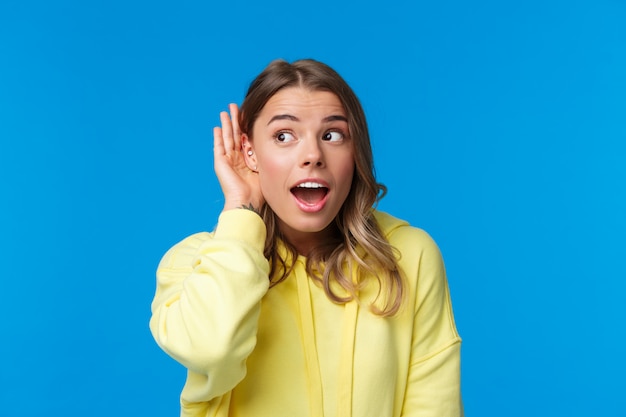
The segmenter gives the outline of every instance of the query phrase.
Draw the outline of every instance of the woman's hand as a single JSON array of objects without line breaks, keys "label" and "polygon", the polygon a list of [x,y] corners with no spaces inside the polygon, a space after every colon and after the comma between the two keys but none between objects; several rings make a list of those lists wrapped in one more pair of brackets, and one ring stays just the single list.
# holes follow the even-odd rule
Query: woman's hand
[{"label": "woman's hand", "polygon": [[242,148],[242,135],[238,123],[238,106],[234,104],[229,104],[230,117],[228,112],[220,112],[221,127],[215,127],[213,132],[214,136],[214,168],[224,195],[225,201],[224,210],[239,208],[245,208],[259,212],[264,201],[259,182],[258,173],[250,169],[246,164]]}]

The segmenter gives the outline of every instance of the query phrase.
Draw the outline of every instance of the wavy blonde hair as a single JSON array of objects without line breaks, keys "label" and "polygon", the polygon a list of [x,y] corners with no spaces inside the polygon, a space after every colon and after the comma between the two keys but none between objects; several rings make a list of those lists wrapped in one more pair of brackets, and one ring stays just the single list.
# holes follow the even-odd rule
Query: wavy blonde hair
[{"label": "wavy blonde hair", "polygon": [[[320,283],[330,300],[337,303],[345,303],[354,299],[360,302],[359,292],[367,283],[365,277],[374,277],[378,282],[378,292],[370,307],[374,313],[383,316],[393,316],[400,308],[405,294],[405,285],[396,258],[396,252],[382,233],[373,214],[373,207],[386,192],[385,186],[376,182],[370,140],[365,115],[357,96],[339,74],[325,64],[311,59],[305,59],[289,63],[283,60],[276,60],[270,63],[251,83],[241,107],[239,123],[242,131],[252,140],[253,126],[259,114],[269,99],[280,90],[289,87],[302,87],[315,91],[328,91],[334,93],[340,100],[347,114],[350,135],[353,139],[355,168],[351,189],[335,220],[338,233],[336,239],[307,253],[306,270],[309,276]],[[267,227],[267,235],[264,253],[271,265],[270,280],[272,286],[284,280],[292,270],[298,254],[295,248],[282,235],[277,225],[276,215],[266,203],[261,210],[261,215]],[[288,252],[284,257],[279,253],[277,244],[280,239]],[[338,293],[333,281],[346,292],[342,295]],[[356,277],[352,272],[356,267]]]}]

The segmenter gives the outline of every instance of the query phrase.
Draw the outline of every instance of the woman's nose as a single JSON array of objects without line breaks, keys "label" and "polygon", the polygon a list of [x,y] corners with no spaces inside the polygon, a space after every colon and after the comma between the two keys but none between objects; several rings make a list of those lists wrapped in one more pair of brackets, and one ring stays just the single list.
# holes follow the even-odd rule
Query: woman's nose
[{"label": "woman's nose", "polygon": [[305,167],[312,166],[322,167],[324,164],[323,152],[318,139],[314,137],[308,138],[302,142],[303,151],[301,157],[301,165]]}]

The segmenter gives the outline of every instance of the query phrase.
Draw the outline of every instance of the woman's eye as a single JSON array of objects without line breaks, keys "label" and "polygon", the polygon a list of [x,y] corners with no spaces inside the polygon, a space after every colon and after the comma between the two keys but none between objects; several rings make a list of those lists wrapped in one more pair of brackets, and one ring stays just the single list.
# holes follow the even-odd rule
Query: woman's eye
[{"label": "woman's eye", "polygon": [[331,131],[326,133],[325,133],[323,137],[323,140],[333,142],[342,140],[344,137],[342,133],[337,131]]},{"label": "woman's eye", "polygon": [[293,135],[291,133],[285,132],[279,132],[274,135],[275,140],[282,143],[289,142],[293,141],[295,139]]}]

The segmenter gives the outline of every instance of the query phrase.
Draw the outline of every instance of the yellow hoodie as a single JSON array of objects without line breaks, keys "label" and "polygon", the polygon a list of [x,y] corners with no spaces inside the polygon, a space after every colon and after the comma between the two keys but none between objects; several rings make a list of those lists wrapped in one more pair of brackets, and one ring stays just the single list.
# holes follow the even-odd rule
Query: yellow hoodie
[{"label": "yellow hoodie", "polygon": [[229,210],[221,214],[215,232],[192,235],[169,250],[158,267],[156,293],[152,306],[151,331],[159,346],[189,370],[181,396],[181,416],[312,417],[391,417],[404,416],[455,417],[463,415],[460,391],[460,340],[455,327],[443,263],[438,248],[426,233],[382,212],[374,213],[387,239],[400,252],[399,264],[407,280],[408,297],[402,310],[392,318],[376,316],[368,310],[367,304],[354,301],[341,305],[332,303],[321,288],[306,275],[303,257],[296,258],[294,271],[285,281],[268,290],[269,265],[263,254],[266,229],[260,217],[249,210]]}]

